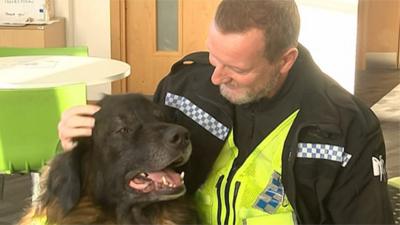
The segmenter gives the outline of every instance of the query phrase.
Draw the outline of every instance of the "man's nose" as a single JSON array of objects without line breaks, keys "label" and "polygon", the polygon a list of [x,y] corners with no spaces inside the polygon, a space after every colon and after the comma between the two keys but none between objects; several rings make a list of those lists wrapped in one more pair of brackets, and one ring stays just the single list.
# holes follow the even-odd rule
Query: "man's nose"
[{"label": "man's nose", "polygon": [[227,82],[229,78],[228,77],[226,74],[226,72],[222,66],[216,66],[213,73],[211,77],[211,82],[215,85],[220,85]]}]

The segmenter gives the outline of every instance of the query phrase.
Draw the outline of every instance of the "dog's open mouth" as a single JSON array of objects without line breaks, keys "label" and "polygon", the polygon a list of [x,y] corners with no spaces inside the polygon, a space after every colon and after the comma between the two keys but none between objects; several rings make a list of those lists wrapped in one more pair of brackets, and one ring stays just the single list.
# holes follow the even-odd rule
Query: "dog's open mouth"
[{"label": "dog's open mouth", "polygon": [[173,168],[179,167],[186,163],[188,159],[190,154],[190,149],[189,153],[179,157],[167,166],[162,169],[155,170],[151,171],[143,171],[139,173],[133,174],[128,174],[128,185],[130,189],[136,192],[143,193],[151,193],[168,198],[174,198],[184,194],[186,190],[184,183],[184,172],[177,173]]},{"label": "dog's open mouth", "polygon": [[179,192],[184,185],[183,179],[184,177],[184,172],[180,173],[180,174],[169,168],[160,171],[154,172],[143,172],[133,177],[129,182],[129,186],[136,191],[145,193],[154,192],[154,191],[159,192],[166,193],[164,194]]}]

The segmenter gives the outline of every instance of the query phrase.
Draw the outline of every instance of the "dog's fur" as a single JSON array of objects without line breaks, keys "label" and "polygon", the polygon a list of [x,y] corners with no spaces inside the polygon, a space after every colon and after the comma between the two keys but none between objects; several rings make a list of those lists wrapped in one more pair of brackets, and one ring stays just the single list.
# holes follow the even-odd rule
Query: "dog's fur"
[{"label": "dog's fur", "polygon": [[[61,153],[52,160],[42,173],[41,192],[39,197],[21,220],[20,224],[29,224],[36,218],[46,218],[49,224],[193,224],[197,222],[194,206],[181,196],[185,193],[184,185],[177,182],[177,175],[172,173],[170,169],[163,170],[167,167],[178,167],[188,160],[191,150],[188,131],[184,128],[167,122],[161,107],[151,102],[141,95],[135,94],[121,95],[107,96],[99,103],[101,110],[95,114],[95,126],[91,137],[78,139],[78,145],[72,151]],[[169,184],[161,185],[160,175],[165,174]],[[178,187],[170,187],[174,184]]]}]

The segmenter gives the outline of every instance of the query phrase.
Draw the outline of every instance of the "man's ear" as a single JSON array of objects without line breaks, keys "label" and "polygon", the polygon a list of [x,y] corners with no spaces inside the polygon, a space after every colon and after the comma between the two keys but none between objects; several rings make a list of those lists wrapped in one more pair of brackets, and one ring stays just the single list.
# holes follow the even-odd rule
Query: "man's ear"
[{"label": "man's ear", "polygon": [[298,56],[298,49],[296,48],[289,48],[283,55],[280,60],[280,74],[287,74],[292,67],[296,60]]},{"label": "man's ear", "polygon": [[63,217],[79,202],[81,189],[80,164],[82,153],[78,146],[71,151],[65,152],[57,156],[50,164],[50,170],[48,175],[47,186],[47,191],[45,194],[44,199],[48,205],[52,205],[52,203],[56,202],[62,210]]}]

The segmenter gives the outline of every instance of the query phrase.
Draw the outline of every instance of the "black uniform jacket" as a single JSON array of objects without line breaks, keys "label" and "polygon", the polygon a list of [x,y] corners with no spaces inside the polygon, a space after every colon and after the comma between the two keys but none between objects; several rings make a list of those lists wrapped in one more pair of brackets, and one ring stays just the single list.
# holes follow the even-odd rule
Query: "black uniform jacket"
[{"label": "black uniform jacket", "polygon": [[[371,110],[320,70],[304,47],[299,46],[299,56],[289,74],[288,79],[277,97],[279,104],[275,104],[273,100],[264,100],[272,107],[282,108],[282,116],[274,112],[271,118],[276,118],[275,124],[279,124],[295,107],[300,109],[286,139],[282,156],[282,180],[286,194],[296,213],[298,222],[304,224],[360,224],[386,224],[393,223],[392,212],[387,191],[386,176],[381,163],[380,173],[374,175],[372,158],[385,162],[385,147],[379,122]],[[169,74],[160,82],[154,97],[154,101],[164,105],[167,93],[184,97],[230,129],[242,120],[238,117],[237,112],[243,110],[231,104],[220,95],[218,87],[212,84],[210,79],[214,67],[208,63],[208,52],[197,52],[187,56],[173,65]],[[189,193],[193,193],[206,178],[225,141],[215,136],[181,111],[173,107],[166,107],[172,119],[190,130],[193,149],[191,158],[185,169],[185,180]],[[298,157],[298,143],[316,143],[344,147],[344,151],[352,156],[346,165],[332,160]],[[236,143],[245,132],[239,133],[234,140],[245,158],[249,153],[242,146],[255,147],[251,144]],[[255,137],[256,142],[269,133],[256,132]],[[265,130],[271,131],[275,123],[270,121],[265,126]],[[264,109],[256,112],[261,115],[268,112],[269,105]],[[258,127],[265,124],[257,122]]]}]

